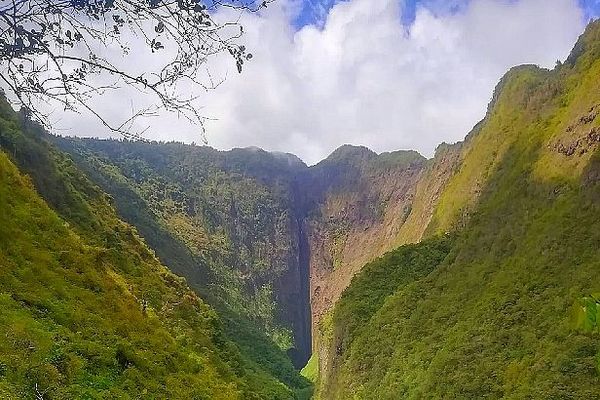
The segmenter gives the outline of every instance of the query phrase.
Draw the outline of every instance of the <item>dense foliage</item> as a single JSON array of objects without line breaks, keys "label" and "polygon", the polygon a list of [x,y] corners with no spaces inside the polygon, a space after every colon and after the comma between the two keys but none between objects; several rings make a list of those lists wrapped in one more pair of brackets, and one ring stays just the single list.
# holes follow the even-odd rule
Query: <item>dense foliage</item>
[{"label": "dense foliage", "polygon": [[[307,294],[307,258],[325,260],[311,270],[311,283],[325,284],[314,355],[301,373],[319,386],[317,396],[328,399],[467,398],[599,398],[600,391],[600,103],[600,22],[590,25],[565,63],[550,71],[527,65],[510,70],[498,85],[487,114],[460,145],[445,146],[429,164],[413,151],[377,155],[364,148],[344,146],[312,169],[292,156],[245,149],[222,152],[196,146],[117,141],[51,139],[75,158],[75,162],[45,142],[50,138],[24,118],[17,118],[5,103],[0,108],[0,287],[0,397],[40,398],[306,398],[312,389],[293,367],[281,349],[293,349],[291,334],[306,330]],[[428,237],[419,243],[403,246],[364,266],[331,312],[327,308],[355,271],[349,264],[401,238],[404,221],[410,221],[410,238]],[[188,278],[195,291],[161,264]],[[427,229],[414,225],[427,220]]]},{"label": "dense foliage", "polygon": [[[529,66],[513,69],[503,79],[484,122],[465,141],[460,168],[445,187],[428,232],[455,231],[456,238],[446,242],[441,252],[435,248],[436,239],[399,249],[397,254],[414,254],[412,258],[398,260],[389,255],[366,267],[344,294],[334,311],[328,364],[323,362],[322,397],[387,399],[408,398],[598,398],[600,379],[600,337],[597,330],[600,257],[600,122],[600,80],[600,23],[590,25],[566,63],[551,71]],[[441,260],[444,253],[448,254],[437,268],[422,269],[423,275],[413,274],[421,259]],[[405,272],[397,274],[399,261]]]},{"label": "dense foliage", "polygon": [[351,285],[343,294],[333,316],[333,322],[336,329],[333,333],[335,338],[336,352],[342,352],[346,348],[350,347],[364,326],[384,303],[387,297],[393,294],[402,287],[412,283],[426,276],[444,260],[450,251],[453,242],[449,236],[430,240],[417,244],[403,246],[366,265],[358,276],[354,278]]},{"label": "dense foliage", "polygon": [[[307,386],[294,372],[288,360],[257,332],[256,339],[264,360],[259,364],[229,338],[230,333],[217,313],[188,288],[185,280],[174,275],[163,266],[130,226],[120,220],[110,203],[110,198],[89,181],[68,158],[44,142],[40,128],[16,117],[5,102],[0,109],[0,237],[0,325],[3,333],[0,338],[0,398],[77,398],[223,398],[295,398],[293,386],[299,389]],[[281,382],[270,374],[276,370]]]},{"label": "dense foliage", "polygon": [[[384,251],[383,247],[395,239],[395,225],[401,225],[409,211],[410,188],[426,159],[413,151],[400,151],[378,155],[366,148],[346,145],[333,152],[326,160],[310,168],[293,155],[267,152],[255,148],[239,149],[223,152],[202,146],[184,145],[180,143],[148,143],[123,141],[62,138],[53,138],[54,143],[72,155],[77,164],[114,199],[119,215],[135,226],[167,266],[187,279],[213,305],[222,313],[235,314],[249,320],[291,355],[297,366],[305,364],[311,348],[308,281],[309,256],[314,269],[329,270],[328,264],[348,281],[353,271],[351,267],[337,268],[352,258],[356,268]],[[370,250],[355,254],[361,246]]]},{"label": "dense foliage", "polygon": [[[151,143],[120,141],[80,140],[54,138],[55,143],[72,155],[83,170],[108,193],[113,196],[120,215],[137,228],[164,263],[177,273],[185,277],[221,312],[240,316],[265,333],[284,351],[294,348],[309,352],[310,338],[306,332],[308,321],[303,325],[301,312],[308,302],[307,295],[299,294],[299,228],[292,195],[291,182],[294,171],[305,166],[299,159],[288,155],[273,155],[260,150],[236,150],[224,153],[204,146],[190,146],[177,143]],[[299,337],[308,343],[295,343]],[[298,302],[298,297],[307,299],[305,303]]]}]

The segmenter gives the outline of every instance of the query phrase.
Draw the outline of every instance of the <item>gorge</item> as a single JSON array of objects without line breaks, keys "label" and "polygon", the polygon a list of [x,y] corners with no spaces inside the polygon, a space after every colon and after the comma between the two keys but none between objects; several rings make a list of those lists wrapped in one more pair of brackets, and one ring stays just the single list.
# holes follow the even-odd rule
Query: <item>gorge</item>
[{"label": "gorge", "polygon": [[[427,161],[415,152],[397,152],[378,155],[363,147],[343,146],[321,163],[309,168],[292,155],[271,154],[259,149],[238,149],[226,152],[174,143],[168,144],[53,138],[58,147],[72,154],[79,165],[114,198],[117,208],[125,220],[135,226],[165,264],[199,289],[217,297],[214,287],[219,284],[231,292],[233,286],[239,292],[222,294],[221,300],[228,304],[240,304],[236,310],[254,321],[289,353],[298,367],[304,366],[310,356],[312,331],[324,313],[330,309],[355,273],[368,261],[400,243],[398,237],[403,221],[407,219],[418,180]],[[163,227],[168,240],[156,236],[157,225]],[[210,270],[206,266],[222,264],[229,270]],[[228,258],[227,253],[243,248],[245,253]],[[180,261],[188,254],[194,254],[184,266]],[[231,281],[219,282],[224,276],[232,276]],[[200,236],[207,236],[204,243],[197,243]],[[140,218],[140,210],[145,210],[145,218]],[[231,248],[222,248],[223,241]]]},{"label": "gorge", "polygon": [[188,144],[52,136],[4,103],[0,110],[1,245],[0,301],[7,311],[0,321],[7,334],[0,341],[0,395],[19,397],[27,388],[44,386],[54,398],[75,398],[82,393],[102,392],[107,397],[150,391],[155,398],[310,398],[335,399],[360,398],[597,398],[600,379],[600,310],[598,273],[600,254],[600,22],[590,24],[566,61],[552,70],[526,65],[510,69],[497,86],[486,114],[461,143],[439,145],[432,160],[410,150],[377,154],[365,147],[344,145],[316,165],[308,166],[294,155],[248,148],[225,151]]}]

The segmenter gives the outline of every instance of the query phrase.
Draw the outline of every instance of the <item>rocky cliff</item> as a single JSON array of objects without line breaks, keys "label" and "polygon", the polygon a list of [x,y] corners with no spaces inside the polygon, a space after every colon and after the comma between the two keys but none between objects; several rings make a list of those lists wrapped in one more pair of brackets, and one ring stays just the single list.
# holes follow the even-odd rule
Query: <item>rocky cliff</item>
[{"label": "rocky cliff", "polygon": [[353,277],[364,264],[395,246],[403,225],[411,213],[417,184],[426,168],[426,159],[415,152],[401,151],[379,155],[363,147],[342,146],[321,162],[303,172],[299,179],[306,192],[303,206],[310,253],[310,293],[313,331],[326,312],[330,310]]}]

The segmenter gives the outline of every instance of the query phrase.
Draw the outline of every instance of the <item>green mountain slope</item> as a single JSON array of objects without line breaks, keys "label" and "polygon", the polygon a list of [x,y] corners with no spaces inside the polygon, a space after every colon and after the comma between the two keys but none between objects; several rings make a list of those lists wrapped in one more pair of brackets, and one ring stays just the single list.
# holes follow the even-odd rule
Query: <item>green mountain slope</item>
[{"label": "green mountain slope", "polygon": [[246,341],[241,335],[250,328],[264,332],[302,366],[310,353],[310,319],[308,303],[307,266],[300,263],[300,223],[293,195],[292,181],[295,171],[306,167],[301,161],[290,155],[271,154],[257,149],[238,149],[224,153],[207,147],[190,146],[176,143],[156,143],[80,140],[53,138],[55,143],[73,156],[79,166],[107,192],[113,196],[120,215],[137,228],[162,261],[173,271],[185,277],[219,312],[232,316],[226,320],[236,323],[245,318],[245,328],[227,325],[238,333],[231,336]]},{"label": "green mountain slope", "polygon": [[298,177],[299,187],[303,188],[303,204],[306,228],[310,250],[310,289],[313,331],[323,317],[333,306],[356,273],[368,262],[397,246],[397,237],[411,211],[415,189],[425,167],[427,160],[415,151],[400,151],[378,154],[364,147],[344,145],[318,164],[302,172]]},{"label": "green mountain slope", "polygon": [[[422,195],[426,199],[436,198],[425,236],[454,232],[451,239],[437,239],[402,248],[371,265],[358,275],[336,305],[328,332],[328,359],[321,360],[320,395],[326,399],[364,398],[382,399],[413,398],[506,398],[519,399],[600,398],[600,333],[597,316],[600,260],[600,34],[600,22],[589,26],[566,63],[551,71],[528,66],[512,69],[501,81],[485,119],[454,152],[458,151],[458,168],[454,168],[439,195]],[[450,244],[446,257],[434,244],[440,242]],[[390,273],[398,268],[421,272]],[[408,251],[413,258],[396,260]]]},{"label": "green mountain slope", "polygon": [[[269,341],[257,334],[257,351],[264,351],[262,363],[257,363],[229,339],[227,330],[214,310],[189,289],[185,281],[167,270],[138,236],[136,231],[118,218],[108,196],[91,183],[68,158],[47,144],[40,129],[19,119],[4,102],[0,110],[0,297],[2,311],[0,315],[0,398],[124,398],[289,399],[297,397],[293,392],[307,386],[294,372],[285,357],[260,346]],[[271,375],[272,370],[278,370],[278,378]]]}]

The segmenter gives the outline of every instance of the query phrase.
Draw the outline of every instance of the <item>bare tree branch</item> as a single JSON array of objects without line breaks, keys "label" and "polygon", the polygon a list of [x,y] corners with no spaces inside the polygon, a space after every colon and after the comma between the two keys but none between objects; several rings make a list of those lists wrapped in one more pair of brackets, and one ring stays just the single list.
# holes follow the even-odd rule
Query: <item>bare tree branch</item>
[{"label": "bare tree branch", "polygon": [[[221,22],[215,20],[217,11],[224,8],[246,12],[257,12],[272,1],[238,0],[225,1],[217,0],[0,0],[0,86],[5,87],[7,97],[15,104],[23,108],[28,116],[48,128],[49,116],[39,104],[60,105],[61,109],[77,112],[86,111],[92,114],[108,129],[129,138],[139,138],[143,131],[133,131],[134,122],[139,118],[157,115],[162,110],[174,112],[200,127],[204,138],[204,123],[206,119],[195,106],[198,91],[209,91],[219,85],[208,72],[206,64],[211,57],[221,53],[229,53],[240,73],[252,55],[238,42],[244,31],[238,19]],[[132,110],[132,115],[124,121],[111,121],[93,108],[91,101],[109,91],[130,87],[155,98],[155,105]],[[121,67],[123,60],[132,57],[128,40],[142,40],[151,54],[155,54],[158,66],[151,70]],[[193,95],[178,90],[185,85]]]}]

